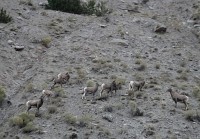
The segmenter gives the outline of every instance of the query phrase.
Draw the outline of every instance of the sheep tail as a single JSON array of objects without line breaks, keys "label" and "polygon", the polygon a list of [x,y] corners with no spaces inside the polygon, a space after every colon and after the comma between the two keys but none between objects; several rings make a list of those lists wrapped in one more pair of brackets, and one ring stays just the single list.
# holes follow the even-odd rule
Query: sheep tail
[{"label": "sheep tail", "polygon": [[27,101],[26,104],[27,108],[29,105],[29,101]]}]

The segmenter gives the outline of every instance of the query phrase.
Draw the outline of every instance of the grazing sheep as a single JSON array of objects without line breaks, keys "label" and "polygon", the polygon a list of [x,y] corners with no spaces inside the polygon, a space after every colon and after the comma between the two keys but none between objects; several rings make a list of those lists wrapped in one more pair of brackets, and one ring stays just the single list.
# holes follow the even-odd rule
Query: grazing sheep
[{"label": "grazing sheep", "polygon": [[47,97],[49,101],[49,98],[53,96],[53,92],[49,90],[43,90],[42,93],[42,95],[47,96]]},{"label": "grazing sheep", "polygon": [[104,90],[107,90],[107,93],[111,92],[111,97],[113,93],[113,89],[114,90],[116,95],[117,86],[115,81],[111,82],[113,83],[107,84],[103,83],[101,86],[101,90],[100,95],[101,97]]},{"label": "grazing sheep", "polygon": [[94,97],[94,96],[98,89],[99,84],[98,83],[94,83],[96,84],[92,87],[85,87],[83,90],[82,100],[83,99],[85,98],[86,100],[86,93],[92,93],[93,95],[93,99]]},{"label": "grazing sheep", "polygon": [[56,84],[60,84],[62,88],[62,84],[65,84],[70,78],[70,76],[68,72],[64,73],[59,73],[57,77],[53,79],[54,83],[51,88],[52,89]]},{"label": "grazing sheep", "polygon": [[42,95],[39,99],[35,100],[30,100],[26,102],[27,110],[27,114],[32,107],[36,107],[37,109],[38,114],[39,113],[39,109],[43,104],[44,99],[44,95]]},{"label": "grazing sheep", "polygon": [[185,104],[185,110],[189,109],[188,108],[188,104],[187,103],[189,99],[189,97],[185,95],[182,95],[174,91],[170,88],[170,89],[167,90],[167,92],[170,92],[172,98],[175,103],[175,107],[177,107],[177,102],[180,102]]},{"label": "grazing sheep", "polygon": [[129,86],[129,90],[133,90],[135,86],[136,88],[136,90],[141,91],[143,86],[145,85],[145,81],[138,82],[136,81],[130,81]]}]

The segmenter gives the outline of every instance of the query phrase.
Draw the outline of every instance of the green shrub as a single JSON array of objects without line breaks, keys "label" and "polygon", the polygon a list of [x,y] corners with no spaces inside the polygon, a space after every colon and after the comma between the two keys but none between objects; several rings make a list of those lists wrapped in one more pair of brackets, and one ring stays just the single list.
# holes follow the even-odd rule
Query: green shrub
[{"label": "green shrub", "polygon": [[2,8],[0,12],[0,23],[7,23],[12,21],[12,17],[7,14],[6,12],[7,11]]},{"label": "green shrub", "polygon": [[137,109],[137,105],[135,101],[130,101],[129,104],[131,110],[131,114],[134,116]]},{"label": "green shrub", "polygon": [[78,119],[78,126],[83,127],[84,127],[88,126],[90,121],[92,121],[92,120],[91,116],[87,115],[85,115],[81,117]]},{"label": "green shrub", "polygon": [[200,100],[200,87],[196,86],[194,87],[193,88],[193,93],[194,97]]},{"label": "green shrub", "polygon": [[33,131],[37,130],[37,129],[32,122],[30,122],[22,129],[23,133],[29,133]]},{"label": "green shrub", "polygon": [[86,83],[86,86],[89,87],[93,87],[95,84],[96,83],[92,80],[88,80]]},{"label": "green shrub", "polygon": [[52,40],[53,39],[49,36],[45,36],[47,37],[42,38],[41,43],[43,46],[48,47]]},{"label": "green shrub", "polygon": [[77,119],[74,115],[70,114],[66,114],[64,117],[64,121],[69,124],[74,125],[76,124],[77,120]]},{"label": "green shrub", "polygon": [[6,97],[5,92],[2,86],[0,86],[0,105],[1,105],[5,97]]},{"label": "green shrub", "polygon": [[20,128],[25,127],[29,122],[33,121],[34,117],[33,115],[29,115],[25,113],[22,113],[17,116],[14,116],[14,117],[10,119],[10,126],[18,126]]},{"label": "green shrub", "polygon": [[200,120],[200,116],[198,115],[200,115],[199,111],[195,110],[189,110],[184,112],[185,118],[185,119],[189,121]]},{"label": "green shrub", "polygon": [[83,3],[79,0],[48,0],[48,4],[47,8],[49,8],[53,10],[57,10],[59,11],[71,13],[78,14],[85,14],[89,15],[96,14],[97,16],[101,16],[105,15],[109,11],[105,6],[105,2],[101,2],[97,4],[96,4],[95,0],[91,0],[87,2],[89,3]]}]

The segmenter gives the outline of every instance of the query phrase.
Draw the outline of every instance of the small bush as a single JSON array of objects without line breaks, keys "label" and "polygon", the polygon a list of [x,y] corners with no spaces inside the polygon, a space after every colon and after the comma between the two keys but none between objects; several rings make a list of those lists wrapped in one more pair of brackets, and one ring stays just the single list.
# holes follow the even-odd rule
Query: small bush
[{"label": "small bush", "polygon": [[96,4],[95,0],[91,0],[87,2],[89,3],[83,3],[79,0],[48,0],[48,4],[47,8],[64,12],[67,12],[77,14],[85,14],[89,15],[96,14],[98,16],[102,16],[109,12],[109,11],[105,6],[105,2],[101,2]]},{"label": "small bush", "polygon": [[116,81],[116,84],[126,85],[125,84],[126,79],[118,77],[117,77],[115,81]]},{"label": "small bush", "polygon": [[86,83],[86,86],[89,87],[93,87],[95,84],[96,83],[92,80],[88,80]]},{"label": "small bush", "polygon": [[0,23],[7,23],[12,21],[12,17],[5,12],[7,11],[2,8],[0,12]]},{"label": "small bush", "polygon": [[139,68],[138,66],[137,69],[139,71],[144,71],[145,70],[147,66],[146,67],[146,63],[143,62],[139,64]]},{"label": "small bush", "polygon": [[92,121],[92,120],[91,116],[87,115],[85,115],[81,117],[78,119],[78,126],[83,127],[84,127],[88,126],[90,121]]},{"label": "small bush", "polygon": [[56,112],[57,111],[57,107],[53,106],[49,106],[48,109],[48,113],[52,114]]},{"label": "small bush", "polygon": [[153,124],[147,124],[149,125],[145,125],[143,133],[144,132],[145,133],[145,137],[147,137],[151,136],[155,134],[155,128]]},{"label": "small bush", "polygon": [[76,124],[77,120],[77,119],[74,115],[70,114],[66,114],[64,117],[64,121],[69,124],[74,125]]},{"label": "small bush", "polygon": [[0,105],[1,105],[3,101],[6,96],[5,92],[2,86],[0,86]]},{"label": "small bush", "polygon": [[30,5],[28,6],[33,6],[33,4],[31,0],[20,0],[19,4]]},{"label": "small bush", "polygon": [[194,97],[199,99],[200,101],[200,87],[196,86],[194,87],[193,88],[193,93]]},{"label": "small bush", "polygon": [[135,113],[137,109],[137,105],[135,101],[130,101],[129,104],[131,111],[131,115],[135,116]]},{"label": "small bush", "polygon": [[200,121],[200,113],[196,110],[189,110],[184,112],[186,120],[191,121],[195,121],[196,120]]},{"label": "small bush", "polygon": [[25,90],[23,91],[33,93],[34,91],[34,85],[31,83],[30,83],[25,86]]},{"label": "small bush", "polygon": [[37,129],[32,122],[30,122],[22,129],[23,133],[29,133],[33,131],[37,130]]},{"label": "small bush", "polygon": [[22,113],[17,116],[14,116],[14,117],[10,119],[10,126],[18,126],[20,128],[25,127],[29,122],[33,121],[34,117],[33,115],[29,115],[25,113]]},{"label": "small bush", "polygon": [[59,87],[57,87],[53,89],[54,95],[57,99],[57,97],[62,97],[64,95],[64,91],[63,88]]},{"label": "small bush", "polygon": [[43,38],[42,37],[41,43],[43,46],[48,47],[52,40],[50,36],[48,36]]},{"label": "small bush", "polygon": [[104,111],[109,112],[113,112],[113,106],[112,105],[108,105],[103,107]]}]

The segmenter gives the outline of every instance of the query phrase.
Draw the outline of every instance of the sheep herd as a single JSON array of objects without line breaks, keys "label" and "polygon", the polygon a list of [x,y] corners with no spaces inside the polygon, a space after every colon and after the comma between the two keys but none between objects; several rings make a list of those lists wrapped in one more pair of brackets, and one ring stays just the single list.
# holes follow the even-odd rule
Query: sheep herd
[{"label": "sheep herd", "polygon": [[[68,82],[70,78],[70,76],[68,72],[64,72],[66,73],[60,73],[56,76],[58,77],[53,78],[53,84],[50,89],[50,90],[45,90],[42,91],[42,94],[39,99],[34,100],[30,100],[26,102],[27,110],[27,114],[32,107],[36,107],[37,108],[37,112],[39,113],[39,109],[43,104],[44,99],[45,95],[49,100],[53,95],[54,94],[51,90],[50,92],[51,88],[52,90],[56,84],[60,84],[61,88],[63,83],[64,84]],[[185,110],[188,110],[188,103],[189,97],[185,95],[180,94],[176,91],[174,91],[170,88],[166,91],[169,92],[171,95],[172,100],[175,102],[175,107],[177,107],[177,102],[180,102],[185,104]],[[113,93],[114,90],[115,92],[115,94],[121,83],[117,84],[116,85],[116,81],[112,81],[111,83],[103,83],[101,86],[100,97],[101,97],[103,92],[106,91],[111,93],[111,97]],[[93,95],[93,100],[96,92],[97,92],[99,85],[97,82],[91,87],[84,87],[82,93],[83,93],[82,98],[82,99],[86,99],[86,94],[90,93],[91,94]],[[129,84],[129,90],[135,91],[134,89],[138,90],[136,91],[141,91],[145,84],[145,81],[139,81],[141,82],[135,81],[130,81]]]}]

